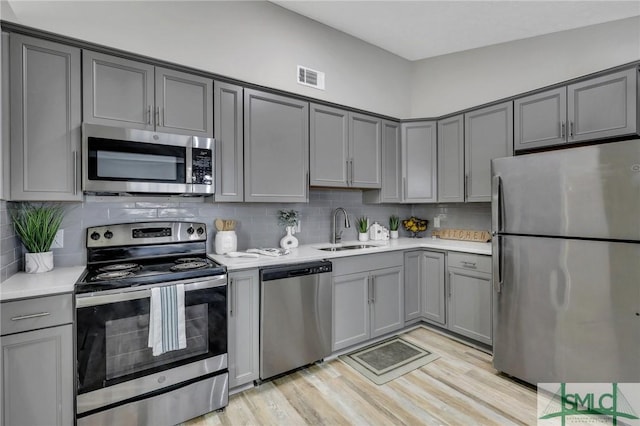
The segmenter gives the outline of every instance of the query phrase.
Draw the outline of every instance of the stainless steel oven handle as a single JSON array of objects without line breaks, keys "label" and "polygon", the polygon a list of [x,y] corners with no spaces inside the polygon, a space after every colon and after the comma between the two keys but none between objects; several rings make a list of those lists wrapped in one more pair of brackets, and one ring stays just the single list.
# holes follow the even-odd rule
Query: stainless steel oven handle
[{"label": "stainless steel oven handle", "polygon": [[[106,294],[102,293],[91,293],[86,296],[80,294],[76,296],[76,308],[80,308],[133,300],[147,298],[151,297],[151,288],[179,284],[183,282],[165,282],[142,287],[134,287],[123,289],[119,289],[118,292]],[[215,279],[205,280],[200,279],[196,282],[185,283],[185,292],[225,286],[227,285],[227,276],[217,276]]]}]

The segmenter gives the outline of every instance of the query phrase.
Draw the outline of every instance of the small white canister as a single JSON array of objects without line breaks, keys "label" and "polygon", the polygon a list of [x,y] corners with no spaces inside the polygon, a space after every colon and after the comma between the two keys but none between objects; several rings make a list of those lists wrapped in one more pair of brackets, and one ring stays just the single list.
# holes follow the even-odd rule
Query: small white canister
[{"label": "small white canister", "polygon": [[215,236],[215,254],[225,254],[231,252],[237,251],[237,237],[235,231],[218,231]]}]

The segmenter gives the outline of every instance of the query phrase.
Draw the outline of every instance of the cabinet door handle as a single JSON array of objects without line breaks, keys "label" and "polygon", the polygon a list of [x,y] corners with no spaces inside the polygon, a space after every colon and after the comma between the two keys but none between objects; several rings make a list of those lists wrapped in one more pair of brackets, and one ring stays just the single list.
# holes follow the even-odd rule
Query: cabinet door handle
[{"label": "cabinet door handle", "polygon": [[573,138],[574,136],[574,123],[572,119],[569,123],[570,123],[570,137]]},{"label": "cabinet door handle", "polygon": [[371,292],[372,294],[371,283],[371,278],[369,275],[367,278],[367,293],[368,304],[370,304],[372,303]]},{"label": "cabinet door handle", "polygon": [[351,184],[350,180],[351,172],[350,165],[350,161],[348,158],[346,161],[346,174],[345,178],[347,186],[350,186]]},{"label": "cabinet door handle", "polygon": [[165,109],[163,106],[161,109],[161,126],[164,126],[166,121],[165,118]]},{"label": "cabinet door handle", "polygon": [[77,151],[73,151],[73,194],[76,195],[78,194],[78,153]]},{"label": "cabinet door handle", "polygon": [[469,183],[468,185],[469,178],[468,174],[465,174],[464,179],[464,188],[463,193],[464,191],[464,195],[465,201],[468,197],[468,193]]},{"label": "cabinet door handle", "polygon": [[563,119],[560,123],[560,135],[561,139],[564,139],[565,137],[565,126],[566,128],[565,122]]},{"label": "cabinet door handle", "polygon": [[48,312],[40,312],[42,313],[37,313],[26,315],[19,316],[10,318],[12,321],[16,321],[30,319],[47,316],[51,314]]},{"label": "cabinet door handle", "polygon": [[372,304],[375,304],[375,277],[373,276],[371,276],[371,296]]},{"label": "cabinet door handle", "polygon": [[155,120],[156,126],[160,126],[160,108],[158,105],[155,110]]},{"label": "cabinet door handle", "polygon": [[233,279],[229,279],[229,292],[228,290],[229,298],[229,316],[233,318],[234,308],[233,286],[234,281]]},{"label": "cabinet door handle", "polygon": [[150,125],[152,124],[152,106],[150,105],[148,105],[147,114],[147,124]]},{"label": "cabinet door handle", "polygon": [[354,167],[353,158],[351,158],[350,161],[350,166],[351,164],[350,171],[351,171],[350,176],[350,186],[353,186],[354,178]]},{"label": "cabinet door handle", "polygon": [[405,201],[406,200],[408,196],[408,192],[407,181],[406,177],[403,177],[402,197],[401,201]]},{"label": "cabinet door handle", "polygon": [[452,279],[453,273],[451,272],[449,272],[448,289],[448,297],[450,298],[452,295]]}]

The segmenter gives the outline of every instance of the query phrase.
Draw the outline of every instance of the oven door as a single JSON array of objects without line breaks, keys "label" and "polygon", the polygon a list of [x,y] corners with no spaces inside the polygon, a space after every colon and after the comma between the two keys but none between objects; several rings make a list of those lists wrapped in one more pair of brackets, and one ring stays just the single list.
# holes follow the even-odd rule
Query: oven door
[{"label": "oven door", "polygon": [[77,351],[77,398],[79,414],[91,411],[190,381],[194,381],[227,369],[227,296],[226,275],[213,278],[176,282],[170,284],[185,283],[185,323],[187,343],[186,348],[154,356],[148,345],[150,297],[152,285],[112,294],[93,293],[87,296],[83,294],[76,297]]},{"label": "oven door", "polygon": [[89,192],[134,192],[167,193],[188,193],[192,191],[192,137],[139,130],[84,124],[83,129],[83,190]]}]

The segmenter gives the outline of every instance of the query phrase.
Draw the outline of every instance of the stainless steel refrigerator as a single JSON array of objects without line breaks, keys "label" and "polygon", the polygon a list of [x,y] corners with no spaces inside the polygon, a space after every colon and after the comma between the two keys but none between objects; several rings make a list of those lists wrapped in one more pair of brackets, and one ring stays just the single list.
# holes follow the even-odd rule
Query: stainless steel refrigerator
[{"label": "stainless steel refrigerator", "polygon": [[492,205],[494,310],[494,368],[533,384],[544,382],[640,382],[640,139],[638,139],[492,160]]}]

